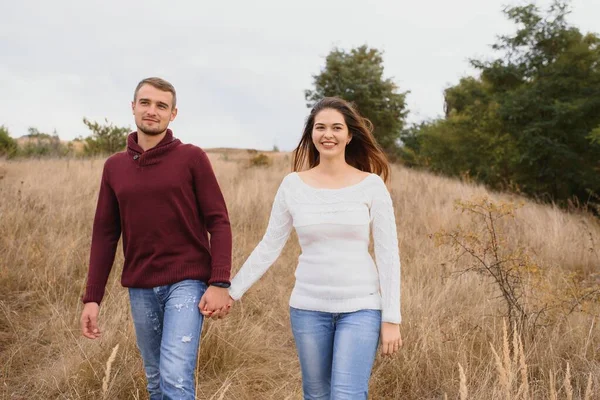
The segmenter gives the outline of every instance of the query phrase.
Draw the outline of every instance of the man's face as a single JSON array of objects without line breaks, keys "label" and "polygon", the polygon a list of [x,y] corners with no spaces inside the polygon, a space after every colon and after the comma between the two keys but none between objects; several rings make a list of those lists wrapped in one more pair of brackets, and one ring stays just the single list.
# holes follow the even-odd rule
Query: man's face
[{"label": "man's face", "polygon": [[159,135],[166,131],[170,122],[174,120],[177,114],[177,109],[173,107],[173,94],[167,91],[162,91],[148,84],[144,84],[139,90],[135,100],[132,104],[132,109],[138,131],[151,136]]}]

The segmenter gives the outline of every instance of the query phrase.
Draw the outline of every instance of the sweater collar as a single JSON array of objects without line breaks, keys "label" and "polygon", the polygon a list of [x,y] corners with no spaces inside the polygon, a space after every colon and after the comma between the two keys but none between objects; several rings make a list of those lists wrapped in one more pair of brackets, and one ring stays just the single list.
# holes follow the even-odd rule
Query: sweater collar
[{"label": "sweater collar", "polygon": [[134,161],[138,162],[140,166],[155,164],[159,162],[162,157],[171,150],[178,146],[182,142],[178,139],[174,138],[173,132],[168,128],[165,137],[154,147],[146,151],[143,150],[138,143],[138,135],[137,131],[130,133],[127,139],[127,154],[132,157]]}]

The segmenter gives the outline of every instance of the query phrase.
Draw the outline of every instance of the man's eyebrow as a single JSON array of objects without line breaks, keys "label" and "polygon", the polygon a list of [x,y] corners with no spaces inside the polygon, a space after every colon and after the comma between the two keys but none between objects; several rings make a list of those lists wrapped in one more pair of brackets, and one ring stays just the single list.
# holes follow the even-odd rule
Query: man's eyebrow
[{"label": "man's eyebrow", "polygon": [[[158,105],[162,105],[168,107],[169,107],[169,103],[168,105],[167,103],[160,101],[157,102]],[[139,101],[141,102],[143,101],[150,102],[151,100],[147,98],[140,98]]]}]

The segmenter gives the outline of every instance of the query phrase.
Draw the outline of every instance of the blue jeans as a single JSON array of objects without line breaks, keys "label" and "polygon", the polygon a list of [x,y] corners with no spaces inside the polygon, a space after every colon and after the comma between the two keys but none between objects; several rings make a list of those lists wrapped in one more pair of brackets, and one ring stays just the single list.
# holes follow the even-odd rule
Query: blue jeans
[{"label": "blue jeans", "polygon": [[305,400],[348,400],[367,399],[369,380],[378,345],[381,326],[381,310],[362,310],[346,313],[332,313],[302,310],[291,307],[290,312],[292,329],[301,366],[304,396]]},{"label": "blue jeans", "polygon": [[129,288],[129,294],[138,347],[142,355],[147,381],[147,387],[151,400],[176,399],[195,399],[195,371],[199,344],[203,321],[203,317],[198,308],[198,304],[207,287],[206,283],[196,280],[185,280],[173,284],[146,289],[140,288]]}]

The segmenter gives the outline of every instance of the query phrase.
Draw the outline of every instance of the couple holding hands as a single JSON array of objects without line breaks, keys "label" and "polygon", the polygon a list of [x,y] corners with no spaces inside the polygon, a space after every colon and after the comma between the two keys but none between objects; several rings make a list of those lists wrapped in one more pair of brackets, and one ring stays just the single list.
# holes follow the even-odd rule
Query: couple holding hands
[{"label": "couple holding hands", "polygon": [[[222,318],[278,258],[293,228],[296,232],[302,249],[295,272],[296,281],[289,301],[291,326],[301,367],[304,399],[367,399],[369,379],[378,346],[384,355],[393,355],[402,345],[400,330],[400,262],[393,204],[385,183],[390,178],[390,165],[373,136],[373,127],[350,103],[338,98],[324,98],[313,107],[307,119],[301,139],[293,154],[293,171],[285,176],[277,191],[265,234],[234,277],[230,278],[232,237],[226,205],[208,157],[202,149],[175,138],[167,125],[177,117],[176,94],[174,86],[160,78],[146,78],[135,89],[132,109],[137,129],[127,137],[127,149],[108,158],[104,165],[93,228],[89,269],[83,301],[81,324],[83,335],[91,339],[99,338],[98,314],[119,241],[122,236],[124,261],[121,284],[128,288],[137,344],[143,360],[150,399],[195,399],[195,371],[204,317]],[[374,242],[375,262],[369,253],[370,234]]]}]

